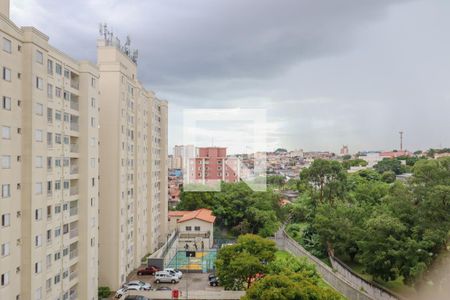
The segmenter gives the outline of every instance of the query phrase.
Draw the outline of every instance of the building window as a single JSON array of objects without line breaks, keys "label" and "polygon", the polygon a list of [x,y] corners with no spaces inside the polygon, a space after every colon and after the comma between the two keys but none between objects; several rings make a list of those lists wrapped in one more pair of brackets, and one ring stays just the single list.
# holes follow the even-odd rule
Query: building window
[{"label": "building window", "polygon": [[43,79],[40,77],[36,77],[36,88],[42,90],[43,90]]},{"label": "building window", "polygon": [[42,246],[42,236],[40,235],[36,235],[35,238],[35,246],[38,247]]},{"label": "building window", "polygon": [[5,286],[9,284],[9,272],[8,272],[1,274],[0,279],[0,284],[1,286]]},{"label": "building window", "polygon": [[41,195],[42,193],[42,182],[38,182],[36,183],[35,184],[35,194],[37,195]]},{"label": "building window", "polygon": [[70,77],[70,71],[68,69],[64,69],[64,78],[65,76],[68,80]]},{"label": "building window", "polygon": [[[55,183],[55,191],[60,190],[61,190],[61,182],[60,180],[56,180]],[[57,213],[56,208],[55,206],[55,213]],[[59,209],[60,211],[60,206]]]},{"label": "building window", "polygon": [[41,116],[43,115],[43,104],[39,103],[36,103],[35,107],[36,113],[35,111],[36,115]]},{"label": "building window", "polygon": [[6,110],[10,111],[11,109],[11,98],[9,97],[3,96],[2,103],[2,107],[5,111]]},{"label": "building window", "polygon": [[11,156],[7,155],[3,155],[1,158],[1,165],[2,169],[10,169],[11,165]]},{"label": "building window", "polygon": [[60,121],[61,121],[62,114],[61,111],[57,110],[55,110],[55,120]]},{"label": "building window", "polygon": [[189,226],[184,227],[186,228],[186,231],[190,231],[193,229],[191,228],[193,227]]},{"label": "building window", "polygon": [[36,62],[40,64],[43,64],[44,59],[43,58],[43,53],[41,51],[37,50],[36,53]]},{"label": "building window", "polygon": [[61,144],[61,134],[57,133],[55,133],[55,143],[57,144]]},{"label": "building window", "polygon": [[96,80],[93,76],[91,79],[91,85],[94,89],[96,86]]},{"label": "building window", "polygon": [[51,84],[47,84],[47,94],[48,98],[53,98],[53,85]]},{"label": "building window", "polygon": [[53,109],[51,108],[47,108],[47,119],[48,123],[52,123],[53,121]]},{"label": "building window", "polygon": [[10,247],[9,243],[3,243],[1,246],[1,255],[2,257],[7,256],[11,255],[10,254]]},{"label": "building window", "polygon": [[39,129],[36,129],[35,132],[35,141],[38,142],[42,142],[43,140],[43,131]]},{"label": "building window", "polygon": [[12,51],[12,45],[11,41],[5,38],[3,38],[3,51],[8,52],[6,53],[11,53]]},{"label": "building window", "polygon": [[11,137],[11,132],[10,127],[4,126],[2,126],[2,138],[5,139],[10,139]]},{"label": "building window", "polygon": [[41,262],[36,262],[35,265],[35,273],[41,273],[42,271],[42,266]]},{"label": "building window", "polygon": [[3,77],[2,78],[7,81],[11,81],[11,70],[9,68],[3,67],[3,75],[2,73]]},{"label": "building window", "polygon": [[196,226],[194,227],[195,231],[200,231],[200,226]]},{"label": "building window", "polygon": [[62,75],[62,68],[61,64],[57,63],[55,65],[55,70],[58,75]]},{"label": "building window", "polygon": [[10,225],[10,214],[8,213],[4,214],[2,214],[1,219],[1,223],[2,227],[9,227]]},{"label": "building window", "polygon": [[55,87],[55,96],[59,98],[61,97],[61,92],[62,92],[61,88],[57,87]]},{"label": "building window", "polygon": [[35,219],[36,221],[40,221],[42,218],[42,208],[38,208],[40,209],[36,209],[35,212]]},{"label": "building window", "polygon": [[47,60],[47,70],[48,74],[52,75],[53,73],[53,61],[51,60]]},{"label": "building window", "polygon": [[2,184],[2,198],[7,198],[11,196],[10,191],[10,184]]},{"label": "building window", "polygon": [[41,156],[36,156],[36,168],[42,168],[43,166],[43,157]]}]

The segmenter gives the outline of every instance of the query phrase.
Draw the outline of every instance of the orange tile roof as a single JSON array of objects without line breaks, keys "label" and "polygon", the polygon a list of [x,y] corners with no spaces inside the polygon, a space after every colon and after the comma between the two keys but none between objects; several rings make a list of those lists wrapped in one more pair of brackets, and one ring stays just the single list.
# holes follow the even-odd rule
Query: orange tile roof
[{"label": "orange tile roof", "polygon": [[216,218],[213,214],[212,216],[212,211],[208,209],[203,208],[197,210],[188,212],[184,214],[182,218],[178,220],[179,223],[187,221],[194,219],[197,219],[211,223],[215,223],[214,222]]},{"label": "orange tile roof", "polygon": [[169,217],[181,217],[188,213],[192,212],[190,211],[169,211],[168,214]]}]

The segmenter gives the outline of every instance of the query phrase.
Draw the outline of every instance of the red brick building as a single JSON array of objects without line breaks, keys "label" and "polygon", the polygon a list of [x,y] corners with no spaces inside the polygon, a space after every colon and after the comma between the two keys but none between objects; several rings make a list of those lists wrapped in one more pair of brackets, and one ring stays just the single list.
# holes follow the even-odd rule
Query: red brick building
[{"label": "red brick building", "polygon": [[240,178],[240,171],[241,167],[238,159],[234,157],[227,157],[226,148],[224,147],[198,147],[196,153],[196,158],[190,159],[189,178],[190,183],[203,183],[223,181],[226,182],[237,182]]}]

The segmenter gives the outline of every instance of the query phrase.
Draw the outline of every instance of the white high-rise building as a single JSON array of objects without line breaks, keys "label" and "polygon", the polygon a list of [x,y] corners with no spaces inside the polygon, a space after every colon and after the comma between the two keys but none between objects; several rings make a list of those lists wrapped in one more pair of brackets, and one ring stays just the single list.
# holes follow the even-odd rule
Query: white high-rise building
[{"label": "white high-rise building", "polygon": [[32,27],[17,27],[9,18],[9,1],[0,0],[0,67],[1,71],[0,86],[0,158],[1,162],[0,171],[0,299],[97,299],[98,231],[98,106],[98,71],[96,66],[88,62],[74,60],[49,44],[49,37]]},{"label": "white high-rise building", "polygon": [[167,102],[157,99],[153,92],[146,90],[137,79],[137,66],[136,61],[110,40],[102,38],[98,42],[98,63],[100,75],[99,86],[101,94],[100,163],[100,206],[99,283],[116,290],[124,283],[128,274],[141,265],[141,258],[154,251],[166,240],[168,203],[167,194],[168,179],[167,168]]}]

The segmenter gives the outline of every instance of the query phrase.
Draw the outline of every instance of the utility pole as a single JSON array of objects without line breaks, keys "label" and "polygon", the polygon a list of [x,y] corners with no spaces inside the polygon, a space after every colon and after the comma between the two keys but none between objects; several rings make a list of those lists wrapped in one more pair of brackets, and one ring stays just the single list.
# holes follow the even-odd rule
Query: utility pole
[{"label": "utility pole", "polygon": [[403,151],[403,133],[405,132],[401,131],[399,132],[400,136],[400,151]]}]

